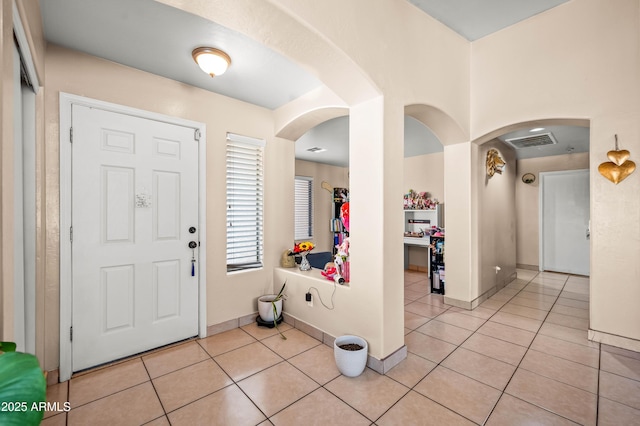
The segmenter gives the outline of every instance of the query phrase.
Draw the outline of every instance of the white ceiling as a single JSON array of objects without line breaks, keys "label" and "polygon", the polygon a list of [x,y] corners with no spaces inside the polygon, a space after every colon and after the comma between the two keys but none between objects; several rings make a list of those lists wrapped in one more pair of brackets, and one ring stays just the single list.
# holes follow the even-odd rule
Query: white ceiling
[{"label": "white ceiling", "polygon": [[[151,0],[40,0],[46,39],[50,42],[230,97],[271,109],[275,109],[321,85],[319,80],[288,59],[241,34],[202,18]],[[407,0],[468,39],[473,40],[501,29],[562,3],[568,0]],[[348,165],[348,117],[342,117],[321,124],[304,135],[296,143],[296,158],[344,166]],[[405,157],[443,151],[439,141],[429,129],[414,119],[405,117]],[[227,52],[232,58],[232,65],[224,75],[212,78],[201,71],[191,57],[191,51],[198,46],[217,47]],[[573,133],[568,129],[555,129],[559,153],[565,153],[569,143],[579,152],[581,134]],[[311,153],[306,150],[315,146],[327,149],[323,152]],[[526,154],[535,156],[556,155],[540,151]],[[583,144],[588,151],[588,130]]]},{"label": "white ceiling", "polygon": [[[297,159],[328,164],[336,166],[349,167],[349,117],[345,116],[329,120],[313,128],[297,140],[295,150]],[[443,146],[430,129],[412,117],[405,116],[404,122],[405,140],[405,157],[434,153],[443,151]],[[309,152],[309,148],[321,148],[325,151]]]},{"label": "white ceiling", "polygon": [[[271,109],[275,109],[321,85],[319,80],[288,59],[245,36],[208,20],[151,0],[41,0],[45,37],[50,42],[227,96]],[[233,63],[225,74],[212,78],[200,70],[191,55],[192,50],[200,46],[216,47],[229,54]]]},{"label": "white ceiling", "polygon": [[407,0],[464,37],[468,40],[473,41],[495,32],[566,2],[569,0]]}]

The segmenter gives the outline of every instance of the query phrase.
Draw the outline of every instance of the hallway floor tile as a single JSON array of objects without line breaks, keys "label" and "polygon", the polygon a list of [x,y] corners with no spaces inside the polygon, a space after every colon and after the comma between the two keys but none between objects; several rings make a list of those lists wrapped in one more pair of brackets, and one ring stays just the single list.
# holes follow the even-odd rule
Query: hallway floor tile
[{"label": "hallway floor tile", "polygon": [[429,294],[426,273],[405,271],[405,339],[407,358],[383,376],[368,368],[357,378],[342,377],[335,365],[332,347],[284,323],[279,329],[288,337],[283,341],[275,330],[251,324],[203,339],[191,340],[107,366],[73,375],[72,380],[48,387],[48,401],[71,402],[69,413],[47,412],[42,426],[72,425],[298,425],[305,424],[364,425],[517,425],[521,424],[586,425],[640,425],[640,353],[588,341],[589,278],[518,270],[518,278],[471,312],[445,304],[442,295]]}]

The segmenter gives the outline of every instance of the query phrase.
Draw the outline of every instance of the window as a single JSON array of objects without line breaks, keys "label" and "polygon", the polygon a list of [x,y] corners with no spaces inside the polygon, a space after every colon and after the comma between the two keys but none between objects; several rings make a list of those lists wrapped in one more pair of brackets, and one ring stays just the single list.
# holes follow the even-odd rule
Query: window
[{"label": "window", "polygon": [[295,240],[304,240],[313,238],[313,179],[308,177],[295,176],[295,183]]},{"label": "window", "polygon": [[227,221],[227,272],[256,268],[262,267],[263,252],[263,162],[265,141],[228,133],[226,151],[226,181]]}]

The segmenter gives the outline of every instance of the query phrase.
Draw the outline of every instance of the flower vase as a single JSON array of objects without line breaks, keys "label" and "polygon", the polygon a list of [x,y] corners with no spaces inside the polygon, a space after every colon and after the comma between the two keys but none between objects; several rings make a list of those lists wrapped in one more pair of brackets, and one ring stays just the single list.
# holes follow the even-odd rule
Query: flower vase
[{"label": "flower vase", "polygon": [[301,271],[307,271],[311,269],[311,266],[307,258],[308,251],[303,251],[305,252],[300,252],[301,258],[301,260],[299,268]]}]

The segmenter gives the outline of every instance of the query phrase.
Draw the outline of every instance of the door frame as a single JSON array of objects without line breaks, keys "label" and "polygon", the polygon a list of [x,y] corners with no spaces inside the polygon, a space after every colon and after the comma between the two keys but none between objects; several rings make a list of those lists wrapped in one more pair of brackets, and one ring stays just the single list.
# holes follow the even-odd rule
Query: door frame
[{"label": "door frame", "polygon": [[[36,336],[37,332],[36,315],[36,237],[35,233],[36,219],[36,197],[35,193],[36,167],[36,113],[35,100],[40,90],[40,84],[36,71],[34,60],[20,13],[15,0],[12,0],[12,16],[14,43],[18,51],[19,58],[27,78],[27,84],[21,84],[21,96],[22,108],[19,112],[21,119],[19,124],[21,133],[23,154],[21,161],[23,175],[21,184],[23,207],[21,228],[23,232],[22,239],[27,234],[24,239],[22,259],[18,264],[14,264],[14,268],[20,268],[24,271],[21,282],[14,280],[14,330],[16,342],[20,342],[17,349],[36,355]],[[14,77],[19,83],[21,79],[19,75]],[[18,241],[18,236],[14,234],[14,241]],[[31,222],[32,227],[24,225]],[[16,277],[19,271],[15,270]],[[23,178],[28,176],[31,180]]]},{"label": "door frame", "polygon": [[[539,191],[539,225],[538,229],[539,239],[539,266],[538,268],[541,272],[545,270],[544,259],[544,224],[543,215],[544,207],[543,200],[544,198],[545,176],[572,175],[571,174],[586,173],[590,182],[590,173],[589,169],[575,169],[573,170],[554,171],[546,172],[539,172],[539,180],[540,184]],[[591,240],[589,237],[589,275],[591,268],[591,261],[590,257],[591,249]],[[590,215],[591,195],[589,195],[589,217]]]},{"label": "door frame", "polygon": [[[156,121],[192,128],[200,133],[198,159],[199,208],[198,221],[200,244],[198,256],[198,264],[206,261],[206,125],[202,123],[84,97],[60,92],[59,104],[60,116],[59,140],[60,152],[60,354],[59,381],[70,380],[73,371],[72,358],[72,343],[70,337],[70,331],[72,324],[72,304],[73,300],[72,283],[72,248],[70,230],[72,223],[72,194],[71,190],[72,176],[71,122],[73,105],[79,105]],[[198,270],[198,334],[201,339],[207,336],[206,305],[206,264]]]}]

